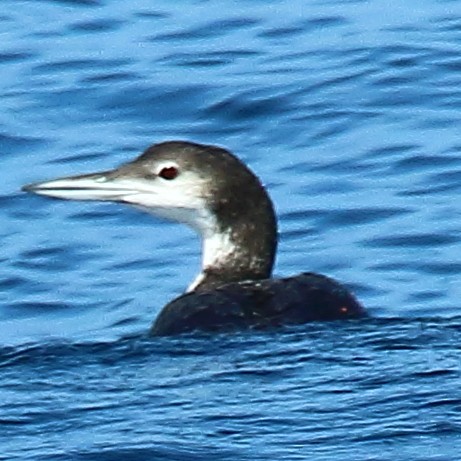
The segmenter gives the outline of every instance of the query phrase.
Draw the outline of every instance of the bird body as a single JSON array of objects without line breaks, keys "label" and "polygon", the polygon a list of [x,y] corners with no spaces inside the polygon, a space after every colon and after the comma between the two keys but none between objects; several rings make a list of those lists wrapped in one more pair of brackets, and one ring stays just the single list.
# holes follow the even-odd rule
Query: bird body
[{"label": "bird body", "polygon": [[256,329],[317,321],[359,318],[366,316],[366,311],[346,288],[330,278],[319,274],[305,273],[289,278],[271,278],[277,246],[277,224],[274,209],[269,196],[257,176],[237,157],[223,148],[182,141],[170,141],[151,146],[135,160],[110,171],[68,177],[25,186],[24,190],[51,197],[72,200],[93,200],[118,202],[135,206],[162,218],[186,224],[194,229],[202,238],[202,269],[185,294],[165,305],[152,327],[151,333],[155,335],[170,335],[198,330],[211,332],[244,329]]}]

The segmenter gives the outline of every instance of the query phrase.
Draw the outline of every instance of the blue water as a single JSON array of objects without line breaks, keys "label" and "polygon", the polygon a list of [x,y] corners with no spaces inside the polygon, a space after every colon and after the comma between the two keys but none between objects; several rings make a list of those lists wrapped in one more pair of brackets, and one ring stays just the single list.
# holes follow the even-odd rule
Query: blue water
[{"label": "blue water", "polygon": [[[0,15],[0,214],[0,460],[416,460],[459,460],[461,451],[461,172],[461,4],[455,0],[387,1],[343,0],[237,1],[3,0]],[[161,306],[184,290],[199,269],[199,241],[190,230],[117,205],[53,201],[19,192],[24,183],[111,168],[134,157],[152,143],[169,139],[186,139],[225,146],[242,158],[262,178],[275,202],[280,221],[280,241],[276,273],[281,276],[309,270],[327,274],[348,284],[375,318],[351,323],[313,324],[274,332],[150,339],[146,334]]]}]

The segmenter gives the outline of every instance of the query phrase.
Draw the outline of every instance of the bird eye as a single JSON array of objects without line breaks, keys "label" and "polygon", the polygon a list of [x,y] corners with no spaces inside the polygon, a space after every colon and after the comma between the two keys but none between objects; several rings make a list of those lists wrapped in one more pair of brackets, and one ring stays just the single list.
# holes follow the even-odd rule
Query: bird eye
[{"label": "bird eye", "polygon": [[162,168],[158,174],[161,178],[168,180],[172,180],[176,178],[179,174],[179,170],[175,167],[173,166],[169,166],[171,167],[166,167]]}]

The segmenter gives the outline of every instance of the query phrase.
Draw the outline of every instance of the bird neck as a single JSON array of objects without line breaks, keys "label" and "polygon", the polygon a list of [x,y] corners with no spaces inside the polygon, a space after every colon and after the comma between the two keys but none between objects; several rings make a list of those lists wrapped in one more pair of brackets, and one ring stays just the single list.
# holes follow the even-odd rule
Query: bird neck
[{"label": "bird neck", "polygon": [[224,210],[217,207],[213,210],[214,224],[202,233],[202,264],[201,271],[194,281],[189,287],[187,291],[206,291],[228,283],[249,280],[260,280],[270,277],[274,263],[277,244],[277,228],[276,219],[272,204],[266,192],[254,203],[245,203],[245,207],[240,206],[230,209],[228,201]]}]

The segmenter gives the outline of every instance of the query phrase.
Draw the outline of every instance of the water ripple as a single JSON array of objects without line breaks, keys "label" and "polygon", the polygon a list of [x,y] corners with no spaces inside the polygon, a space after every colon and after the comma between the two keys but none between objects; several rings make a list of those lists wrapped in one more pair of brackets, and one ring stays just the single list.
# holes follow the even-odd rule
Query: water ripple
[{"label": "water ripple", "polygon": [[[431,0],[421,3],[352,0],[304,1],[230,4],[211,2],[161,3],[88,0],[21,2],[5,0],[2,23],[0,143],[2,148],[0,289],[1,445],[4,459],[315,459],[355,459],[458,460],[461,369],[459,365],[461,245],[459,228],[460,150],[459,133],[461,90],[459,43],[461,24],[455,1]],[[273,197],[279,217],[280,241],[276,274],[317,271],[348,282],[375,318],[356,323],[315,324],[263,333],[149,339],[145,333],[162,306],[183,290],[198,271],[200,242],[191,232],[117,205],[50,201],[20,193],[22,184],[60,176],[109,169],[132,158],[152,143],[175,137],[230,147],[257,172]]]}]

